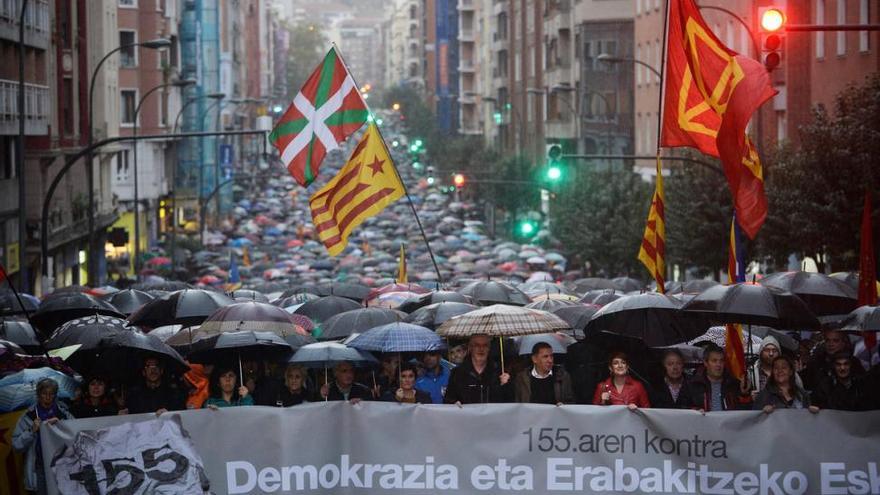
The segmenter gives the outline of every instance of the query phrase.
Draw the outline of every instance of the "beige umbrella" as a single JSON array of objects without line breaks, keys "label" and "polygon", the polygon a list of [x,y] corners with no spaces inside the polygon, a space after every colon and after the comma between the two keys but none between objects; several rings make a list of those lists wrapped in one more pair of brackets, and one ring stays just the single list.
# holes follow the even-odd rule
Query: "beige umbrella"
[{"label": "beige umbrella", "polygon": [[491,337],[499,337],[502,346],[501,359],[502,372],[504,370],[503,353],[503,337],[510,337],[526,335],[551,333],[561,330],[567,330],[571,328],[564,320],[553,314],[545,311],[501,304],[497,304],[451,318],[443,323],[437,330],[438,335],[445,337],[469,337],[475,335],[487,335]]}]

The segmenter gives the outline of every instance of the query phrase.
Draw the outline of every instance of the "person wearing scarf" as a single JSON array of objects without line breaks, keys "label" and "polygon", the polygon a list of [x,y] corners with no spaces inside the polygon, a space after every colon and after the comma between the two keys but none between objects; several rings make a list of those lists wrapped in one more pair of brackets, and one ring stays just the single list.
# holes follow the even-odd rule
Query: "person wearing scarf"
[{"label": "person wearing scarf", "polygon": [[25,489],[40,494],[46,493],[46,484],[40,438],[40,431],[44,424],[53,425],[60,420],[73,419],[64,404],[57,402],[58,383],[49,378],[44,378],[36,384],[36,404],[30,408],[22,415],[17,424],[12,438],[13,448],[19,452],[24,452],[25,458],[23,473]]}]

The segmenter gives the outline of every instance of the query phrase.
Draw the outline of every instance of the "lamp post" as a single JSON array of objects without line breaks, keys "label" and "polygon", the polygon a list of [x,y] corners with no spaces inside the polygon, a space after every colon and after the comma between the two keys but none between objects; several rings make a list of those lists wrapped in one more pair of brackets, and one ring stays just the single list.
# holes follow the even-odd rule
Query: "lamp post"
[{"label": "lamp post", "polygon": [[[135,273],[135,277],[139,279],[140,269],[140,233],[139,210],[139,176],[138,153],[138,143],[134,140],[133,153],[133,160],[134,182],[133,186],[134,206],[134,257],[133,265]],[[192,79],[185,79],[162,84],[156,86],[147,91],[139,101],[134,112],[133,136],[137,138],[139,124],[138,118],[140,109],[145,101],[151,94],[160,89],[171,87],[184,88],[197,83],[197,81]]]},{"label": "lamp post", "polygon": [[26,210],[26,196],[24,147],[25,133],[25,65],[24,61],[25,53],[24,37],[25,29],[25,17],[28,5],[28,0],[22,0],[19,21],[19,37],[17,46],[18,62],[18,93],[17,97],[18,113],[18,139],[16,143],[16,170],[18,182],[18,223],[19,289],[23,292],[29,292],[29,281],[26,258],[27,221]]},{"label": "lamp post", "polygon": [[660,71],[659,71],[651,65],[643,61],[634,58],[624,57],[616,57],[606,53],[602,53],[595,58],[600,61],[612,64],[617,63],[630,62],[641,65],[645,67],[655,74],[658,78],[662,78]]},{"label": "lamp post", "polygon": [[99,61],[92,72],[89,91],[88,111],[87,141],[89,149],[86,159],[88,195],[88,240],[89,248],[87,254],[88,282],[94,284],[98,282],[97,273],[97,266],[95,252],[95,207],[92,147],[94,143],[94,125],[93,110],[95,82],[97,74],[105,61],[112,55],[124,49],[139,47],[151,49],[161,49],[171,46],[171,40],[162,38],[147,41],[119,46],[106,53]]}]

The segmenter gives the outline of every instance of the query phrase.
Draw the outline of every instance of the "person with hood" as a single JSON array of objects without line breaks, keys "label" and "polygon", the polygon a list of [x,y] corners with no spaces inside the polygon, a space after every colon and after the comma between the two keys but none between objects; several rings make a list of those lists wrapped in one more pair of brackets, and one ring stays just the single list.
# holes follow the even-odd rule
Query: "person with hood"
[{"label": "person with hood", "polygon": [[647,392],[641,382],[630,376],[628,358],[624,352],[614,352],[610,355],[608,368],[610,373],[609,378],[599,383],[594,392],[593,405],[625,405],[631,410],[651,407]]},{"label": "person with hood", "polygon": [[760,410],[768,414],[779,408],[790,409],[808,409],[815,414],[820,409],[810,403],[810,395],[802,388],[797,385],[795,378],[795,365],[788,357],[779,356],[773,360],[772,373],[764,390],[759,393],[753,405],[753,409]]},{"label": "person with hood", "polygon": [[516,402],[523,403],[533,403],[561,405],[567,403],[573,403],[575,399],[571,379],[566,371],[560,367],[554,367],[554,358],[551,345],[545,342],[537,342],[531,350],[532,367],[517,374],[514,385]]},{"label": "person with hood", "polygon": [[186,402],[186,409],[201,409],[208,398],[210,394],[210,384],[209,377],[213,368],[212,365],[193,364],[189,363],[190,369],[183,376],[185,382],[190,388]]},{"label": "person with hood", "polygon": [[468,352],[461,364],[452,370],[444,400],[445,404],[455,404],[460,406],[464,404],[509,402],[514,398],[509,374],[498,369],[494,362],[489,360],[490,340],[489,335],[479,334],[469,337]]},{"label": "person with hood", "polygon": [[255,404],[248,388],[239,382],[238,375],[233,367],[228,366],[215,366],[211,374],[210,387],[211,392],[203,407],[217,410],[216,409],[225,407],[244,406],[251,406]]},{"label": "person with hood", "polygon": [[871,398],[865,377],[852,377],[852,360],[848,354],[844,352],[834,356],[834,376],[823,377],[811,396],[812,403],[821,408],[828,409],[850,411],[865,411],[871,408]]},{"label": "person with hood", "polygon": [[118,413],[118,408],[115,402],[108,392],[107,381],[103,376],[95,375],[88,379],[85,383],[82,394],[72,404],[70,410],[71,414],[76,418],[88,418],[117,415]]},{"label": "person with hood", "polygon": [[745,408],[751,401],[750,387],[744,376],[739,382],[725,370],[725,358],[723,349],[714,344],[709,344],[704,350],[704,365],[703,370],[694,376],[690,384],[690,390],[693,401],[693,408],[702,412],[736,410]]},{"label": "person with hood", "polygon": [[684,355],[677,349],[669,349],[664,352],[661,362],[663,367],[663,379],[659,386],[652,387],[652,393],[650,399],[653,408],[676,409],[692,409],[695,405],[691,392],[690,380],[684,374]]},{"label": "person with hood", "polygon": [[426,392],[415,388],[417,372],[416,366],[407,362],[400,364],[399,375],[399,379],[400,387],[395,391],[387,390],[381,398],[382,401],[403,403],[422,404],[429,404],[433,403],[431,396]]},{"label": "person with hood", "polygon": [[18,452],[24,452],[23,476],[25,489],[40,494],[47,493],[45,474],[43,467],[43,453],[40,438],[40,431],[43,424],[52,425],[61,420],[73,419],[65,405],[57,400],[58,384],[50,378],[45,378],[36,383],[36,404],[26,410],[17,423],[12,436],[12,447]]}]

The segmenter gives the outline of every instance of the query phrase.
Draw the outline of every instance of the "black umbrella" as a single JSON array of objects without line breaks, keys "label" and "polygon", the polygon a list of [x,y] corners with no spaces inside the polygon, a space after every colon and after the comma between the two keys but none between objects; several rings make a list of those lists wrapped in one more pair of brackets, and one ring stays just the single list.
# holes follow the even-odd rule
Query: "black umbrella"
[{"label": "black umbrella", "polygon": [[192,363],[207,363],[230,362],[239,360],[278,360],[283,359],[290,355],[293,349],[283,338],[271,332],[239,331],[241,332],[229,332],[205,337],[195,341],[187,358]]},{"label": "black umbrella", "polygon": [[426,306],[442,302],[453,302],[470,304],[471,300],[470,298],[457,292],[451,291],[434,291],[427,294],[423,294],[406,300],[398,309],[406,313],[411,313]]},{"label": "black umbrella", "polygon": [[839,329],[849,332],[856,332],[871,331],[880,332],[880,306],[871,306],[865,305],[858,308],[849,313],[845,319],[840,324]]},{"label": "black umbrella", "polygon": [[595,305],[579,304],[574,306],[561,307],[551,311],[569,324],[575,337],[578,338],[583,338],[586,327],[592,317],[601,307]]},{"label": "black umbrella", "polygon": [[36,332],[29,322],[22,320],[16,320],[8,319],[0,321],[0,339],[15,343],[21,347],[29,354],[37,354],[43,351]]},{"label": "black umbrella", "polygon": [[127,316],[132,314],[148,302],[153,300],[156,297],[144,291],[133,289],[126,289],[103,297],[102,299],[109,302],[123,314]]},{"label": "black umbrella", "polygon": [[857,291],[844,282],[824,274],[799,271],[791,271],[771,274],[766,276],[760,281],[761,285],[775,287],[793,293],[802,299],[816,316],[841,315],[846,314],[854,310],[858,305],[858,295]]},{"label": "black umbrella", "polygon": [[557,299],[548,299],[550,298],[530,303],[525,306],[527,308],[536,309],[553,312],[553,310],[564,307],[579,306],[583,306],[583,304],[577,302]]},{"label": "black umbrella", "polygon": [[696,280],[692,280],[682,283],[680,289],[676,291],[668,291],[670,292],[674,292],[690,294],[697,294],[702,292],[707,289],[720,285],[719,283],[713,280],[698,279]]},{"label": "black umbrella", "polygon": [[20,294],[20,300],[16,297],[14,292],[10,290],[0,291],[0,316],[32,314],[38,310],[39,306],[39,300],[27,294]]},{"label": "black umbrella", "polygon": [[458,302],[439,302],[418,309],[405,318],[406,322],[429,328],[435,330],[443,323],[453,317],[468,313],[475,310],[479,309],[479,307],[471,304]]},{"label": "black umbrella", "polygon": [[638,291],[644,289],[645,285],[641,281],[628,277],[618,277],[611,280],[615,287],[615,288],[624,292],[631,292]]},{"label": "black umbrella", "polygon": [[681,311],[681,302],[669,296],[656,293],[645,293],[623,297],[606,305],[594,314],[587,326],[586,334],[590,340],[594,332],[607,331],[643,341],[646,346],[655,347],[666,346],[688,341],[702,335],[709,326],[708,320],[699,314],[691,314]]},{"label": "black umbrella", "polygon": [[184,282],[171,280],[171,281],[141,283],[133,284],[130,288],[143,291],[161,290],[160,291],[172,292],[180,290],[191,289],[193,288],[193,286]]},{"label": "black umbrella", "polygon": [[518,286],[519,289],[532,297],[543,294],[556,294],[575,295],[574,292],[559,284],[547,281],[535,281],[533,282],[526,282]]},{"label": "black umbrella", "polygon": [[238,290],[227,293],[227,295],[237,301],[253,301],[265,303],[270,302],[267,296],[261,292],[253,290],[245,289]]},{"label": "black umbrella", "polygon": [[319,296],[330,296],[330,295],[348,298],[360,303],[368,296],[371,290],[369,287],[360,284],[344,283],[326,283],[315,286],[315,293]]},{"label": "black umbrella", "polygon": [[306,345],[312,344],[317,342],[312,336],[308,335],[303,335],[296,333],[282,337],[284,341],[288,343],[294,351],[295,351]]},{"label": "black umbrella", "polygon": [[613,289],[598,289],[589,291],[579,300],[580,303],[593,304],[600,306],[605,305],[618,299],[625,294]]},{"label": "black umbrella", "polygon": [[320,340],[334,340],[343,339],[354,333],[362,333],[371,328],[390,323],[403,321],[407,314],[402,312],[391,309],[370,307],[372,308],[358,308],[335,315],[325,321],[321,326]]},{"label": "black umbrella", "polygon": [[280,297],[283,298],[301,294],[312,294],[318,297],[318,290],[317,285],[308,283],[302,284],[289,288],[284,289]]},{"label": "black umbrella", "polygon": [[589,278],[577,279],[571,285],[574,290],[579,293],[585,293],[594,290],[616,289],[617,287],[611,280],[602,278],[590,277]]},{"label": "black umbrella", "polygon": [[746,282],[737,284],[711,287],[683,306],[684,311],[704,314],[710,320],[717,323],[735,323],[770,326],[774,328],[799,330],[820,328],[820,323],[802,300],[790,292],[753,283]]},{"label": "black umbrella", "polygon": [[294,311],[297,314],[301,314],[308,317],[318,324],[326,321],[333,316],[346,311],[364,307],[353,300],[337,296],[326,296],[305,303]]},{"label": "black umbrella", "polygon": [[188,368],[181,356],[155,336],[149,336],[130,326],[126,320],[109,316],[96,315],[76,319],[66,323],[56,330],[46,343],[47,349],[56,349],[76,345],[80,347],[66,360],[71,367],[84,374],[100,373],[110,376],[126,373],[134,369],[131,363],[138,363],[146,357],[154,357],[162,361],[166,368],[174,372],[185,372]]},{"label": "black umbrella", "polygon": [[32,324],[45,335],[49,335],[57,328],[66,322],[77,318],[89,315],[103,315],[120,317],[124,316],[113,306],[108,302],[98,299],[91,295],[79,292],[73,292],[49,296],[41,304],[39,309],[31,318]]},{"label": "black umbrella", "polygon": [[512,285],[503,282],[493,281],[478,281],[470,284],[459,290],[459,293],[470,297],[479,304],[485,306],[489,306],[495,304],[504,304],[518,306],[523,306],[530,303],[531,299],[524,293]]},{"label": "black umbrella", "polygon": [[273,305],[284,308],[305,303],[312,300],[318,299],[321,297],[314,294],[308,293],[301,293],[283,297],[271,302]]},{"label": "black umbrella", "polygon": [[129,321],[132,325],[152,328],[173,324],[180,324],[185,326],[198,325],[219,308],[234,303],[232,299],[221,293],[200,289],[188,289],[174,292],[149,302],[129,317]]}]

